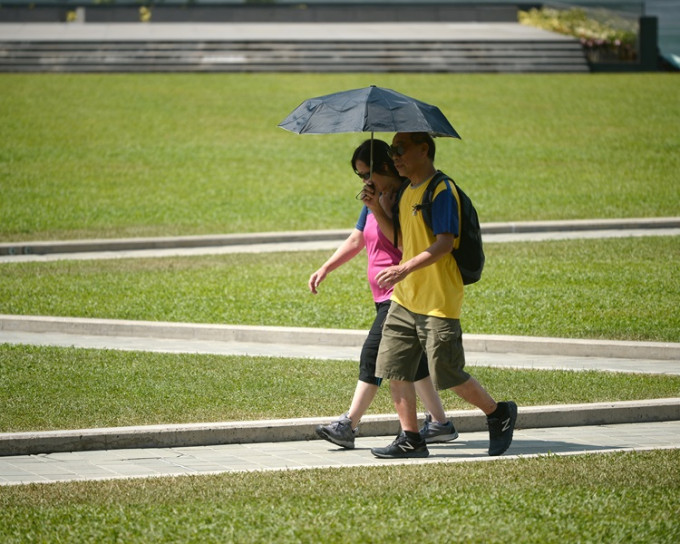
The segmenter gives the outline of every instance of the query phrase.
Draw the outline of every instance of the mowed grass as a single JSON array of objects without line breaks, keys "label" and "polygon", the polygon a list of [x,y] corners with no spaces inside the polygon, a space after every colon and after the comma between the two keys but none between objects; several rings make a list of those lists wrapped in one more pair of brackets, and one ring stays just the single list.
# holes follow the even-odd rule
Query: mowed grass
[{"label": "mowed grass", "polygon": [[[586,76],[370,75],[3,75],[0,79],[0,241],[351,228],[357,217],[357,183],[347,159],[366,135],[295,136],[275,127],[304,98],[376,83],[438,105],[464,137],[463,141],[438,140],[438,164],[474,197],[482,222],[585,218],[676,216],[680,199],[677,81],[672,74]],[[0,537],[7,542],[389,542],[414,540],[482,542],[677,542],[680,538],[680,457],[677,450],[444,465],[368,468],[0,487]],[[270,417],[335,416],[346,409],[356,382],[356,362],[158,354],[0,345],[0,424],[5,431]],[[316,298],[306,292],[307,277],[330,253],[3,265],[0,269],[0,312],[136,319],[364,328],[373,317],[360,259],[331,275]],[[463,329],[474,332],[678,341],[677,239],[647,239],[488,245],[484,281],[468,289]],[[475,368],[474,373],[494,395],[511,395],[524,405],[678,396],[678,378],[597,373],[518,371]],[[371,408],[376,412],[394,411],[385,389]],[[462,407],[454,396],[444,393],[446,408]]]},{"label": "mowed grass", "polygon": [[676,543],[680,537],[680,450],[559,457],[548,456],[510,461],[292,471],[118,481],[0,487],[0,534],[6,542],[189,542],[288,543],[405,542],[536,543],[597,542]]},{"label": "mowed grass", "polygon": [[[309,294],[307,279],[330,255],[330,251],[169,258],[3,264],[0,268],[0,313],[186,322],[367,329],[374,318],[374,309],[365,277],[365,256],[360,256],[329,275],[316,296]],[[481,282],[467,288],[462,320],[464,332],[471,333],[680,342],[680,292],[676,268],[680,259],[680,244],[677,236],[521,243],[486,244],[487,263]]]},{"label": "mowed grass", "polygon": [[[264,357],[172,354],[50,347],[13,346],[0,344],[0,432],[8,432],[198,422],[337,416],[348,409],[358,375],[358,362]],[[474,366],[474,357],[468,357],[471,373],[497,398],[512,398],[521,406],[600,402],[680,397],[680,377],[638,374],[498,369]],[[371,406],[370,413],[390,413],[394,411],[388,388],[384,388]],[[449,391],[442,391],[441,396],[446,410],[474,408]]]},{"label": "mowed grass", "polygon": [[[670,74],[554,75],[369,74],[144,74],[140,75],[0,74],[0,237],[1,241],[349,228],[355,223],[358,180],[349,167],[351,152],[368,134],[300,136],[285,132],[276,125],[306,98],[377,84],[440,106],[464,140],[438,139],[437,166],[453,176],[475,200],[482,222],[585,218],[673,216],[678,214],[680,151],[680,104],[677,99],[677,76]],[[393,134],[376,134],[389,140]]]}]

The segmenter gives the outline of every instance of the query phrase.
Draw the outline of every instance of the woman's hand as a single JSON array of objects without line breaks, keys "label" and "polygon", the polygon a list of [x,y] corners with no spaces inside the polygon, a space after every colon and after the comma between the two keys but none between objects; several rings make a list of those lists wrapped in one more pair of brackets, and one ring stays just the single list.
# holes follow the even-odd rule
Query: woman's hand
[{"label": "woman's hand", "polygon": [[358,199],[363,201],[368,208],[372,210],[379,202],[379,195],[376,191],[375,185],[370,182],[364,184],[361,192],[357,196]]},{"label": "woman's hand", "polygon": [[314,294],[318,293],[317,289],[320,284],[327,276],[327,272],[325,268],[320,268],[310,276],[308,283],[309,289]]}]

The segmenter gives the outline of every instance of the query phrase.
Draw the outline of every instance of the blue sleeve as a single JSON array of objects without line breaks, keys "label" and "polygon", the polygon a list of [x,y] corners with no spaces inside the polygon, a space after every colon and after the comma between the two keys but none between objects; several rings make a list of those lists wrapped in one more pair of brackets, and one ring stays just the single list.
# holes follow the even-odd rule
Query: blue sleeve
[{"label": "blue sleeve", "polygon": [[458,203],[453,193],[453,189],[449,180],[446,180],[438,186],[435,192],[432,205],[432,215],[433,231],[434,235],[448,233],[458,236],[459,230]]},{"label": "blue sleeve", "polygon": [[361,211],[356,225],[356,229],[362,231],[363,233],[366,223],[366,219],[368,214],[368,210],[367,206],[364,205]]}]

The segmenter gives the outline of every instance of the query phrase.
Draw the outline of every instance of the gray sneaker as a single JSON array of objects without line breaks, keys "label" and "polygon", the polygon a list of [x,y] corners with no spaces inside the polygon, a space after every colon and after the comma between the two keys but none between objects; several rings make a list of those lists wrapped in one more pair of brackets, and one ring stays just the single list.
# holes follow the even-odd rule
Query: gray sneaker
[{"label": "gray sneaker", "polygon": [[453,441],[458,437],[458,433],[450,420],[443,424],[432,420],[432,416],[427,413],[423,427],[419,431],[421,436],[427,443],[446,442]]},{"label": "gray sneaker", "polygon": [[316,429],[316,434],[320,437],[332,443],[347,449],[354,449],[355,445],[355,437],[357,433],[357,429],[352,429],[351,424],[351,420],[345,413],[339,420],[328,425],[319,425]]}]

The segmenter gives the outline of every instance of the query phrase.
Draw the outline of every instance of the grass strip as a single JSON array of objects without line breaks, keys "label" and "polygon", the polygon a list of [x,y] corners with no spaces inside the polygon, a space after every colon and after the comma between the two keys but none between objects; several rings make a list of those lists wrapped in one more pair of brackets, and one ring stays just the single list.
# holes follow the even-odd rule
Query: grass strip
[{"label": "grass strip", "polygon": [[[0,313],[183,322],[368,329],[375,315],[365,276],[365,258],[357,258],[331,274],[316,297],[308,293],[307,278],[333,251],[98,261],[83,262],[17,263],[0,265],[3,280],[0,284]],[[482,281],[467,288],[461,325],[469,333],[680,342],[680,295],[676,275],[680,252],[677,236],[526,243],[486,244],[487,263]]]},{"label": "grass strip", "polygon": [[292,472],[227,474],[218,476],[163,478],[132,481],[44,484],[0,488],[0,535],[6,543],[88,541],[95,542],[305,542],[388,542],[421,541],[426,534],[428,542],[504,543],[518,541],[532,543],[593,542],[637,542],[676,543],[680,537],[680,450],[559,457],[553,456],[506,461],[408,466],[310,470]]},{"label": "grass strip", "polygon": [[[10,345],[0,345],[0,432],[9,432],[139,425],[281,418],[336,416],[347,410],[358,377],[358,363],[351,361],[322,361],[305,359],[158,353]],[[513,398],[522,406],[633,400],[680,396],[680,377],[617,373],[502,369],[471,367],[473,373],[495,398]],[[394,408],[386,389],[378,395],[371,407],[371,413],[392,413]],[[467,409],[471,408],[449,390],[440,393],[446,409]]]},{"label": "grass strip", "polygon": [[281,130],[276,125],[306,98],[374,84],[394,89],[441,107],[464,140],[439,139],[436,165],[453,177],[472,197],[483,221],[498,221],[669,216],[677,214],[680,144],[677,137],[680,115],[675,74],[542,75],[525,74],[0,74],[0,143],[0,238],[4,241],[47,239],[227,233],[350,227],[356,221],[358,180],[349,167],[349,157],[366,134],[299,136]]}]

